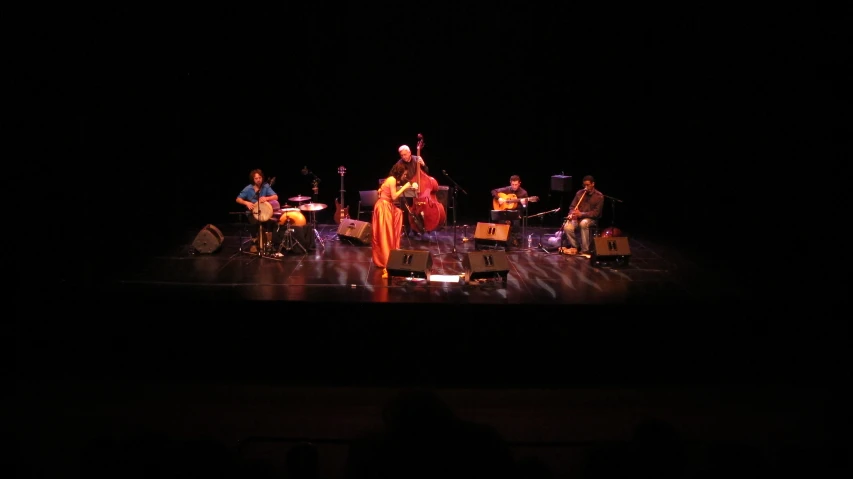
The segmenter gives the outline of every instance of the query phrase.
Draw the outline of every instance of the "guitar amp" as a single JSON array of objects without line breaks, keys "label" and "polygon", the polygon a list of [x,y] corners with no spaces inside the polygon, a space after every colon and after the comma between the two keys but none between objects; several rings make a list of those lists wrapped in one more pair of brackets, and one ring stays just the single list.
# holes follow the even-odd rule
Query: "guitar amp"
[{"label": "guitar amp", "polygon": [[572,177],[563,175],[555,175],[551,177],[551,190],[559,192],[572,192]]}]

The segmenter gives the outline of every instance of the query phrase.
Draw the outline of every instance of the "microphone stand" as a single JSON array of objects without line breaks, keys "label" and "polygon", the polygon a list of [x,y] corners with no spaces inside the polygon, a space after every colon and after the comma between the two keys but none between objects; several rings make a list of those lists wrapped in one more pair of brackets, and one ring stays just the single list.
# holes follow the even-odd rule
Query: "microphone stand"
[{"label": "microphone stand", "polygon": [[[523,221],[526,222],[528,218],[540,217],[545,215],[555,213],[557,212],[562,208],[558,207],[558,208],[551,210],[524,217]],[[541,234],[540,239],[537,243],[538,248],[535,249],[540,249],[544,252],[550,254],[544,247],[541,243]],[[528,247],[525,251],[529,252],[534,250]],[[524,223],[521,224],[524,225]]]},{"label": "microphone stand", "polygon": [[611,200],[611,222],[609,227],[611,228],[615,228],[615,215],[616,203],[622,203],[623,201],[617,198],[608,195],[602,194],[604,197]]},{"label": "microphone stand", "polygon": [[264,237],[263,222],[261,221],[260,196],[260,192],[263,188],[263,184],[256,193],[255,197],[256,201],[255,211],[253,211],[253,214],[256,214],[259,227],[258,244],[258,256],[261,257],[263,256],[263,251],[265,246],[264,241]]},{"label": "microphone stand", "polygon": [[457,191],[462,191],[465,195],[469,194],[445,171],[447,170],[442,170],[442,172],[447,179],[453,184],[452,198],[453,214],[453,245],[451,253],[455,255],[457,254],[456,241],[457,243]]}]

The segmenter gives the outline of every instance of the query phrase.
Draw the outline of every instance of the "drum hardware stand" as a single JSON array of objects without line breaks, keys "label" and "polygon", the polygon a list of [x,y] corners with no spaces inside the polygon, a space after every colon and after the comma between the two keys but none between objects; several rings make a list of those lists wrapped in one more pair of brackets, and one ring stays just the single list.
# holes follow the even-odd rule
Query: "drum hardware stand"
[{"label": "drum hardware stand", "polygon": [[303,250],[303,254],[307,254],[307,250],[298,240],[293,237],[293,230],[291,226],[292,221],[288,218],[285,223],[286,227],[284,237],[278,250],[278,254],[283,250],[291,251],[297,246]]}]

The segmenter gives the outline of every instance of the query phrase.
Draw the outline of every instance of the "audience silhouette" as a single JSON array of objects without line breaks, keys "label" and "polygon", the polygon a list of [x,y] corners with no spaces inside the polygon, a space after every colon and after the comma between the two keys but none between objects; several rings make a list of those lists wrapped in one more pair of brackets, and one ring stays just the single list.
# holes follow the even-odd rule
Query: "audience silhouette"
[{"label": "audience silhouette", "polygon": [[[847,458],[830,450],[801,449],[796,446],[781,450],[780,456],[773,463],[761,448],[732,439],[688,444],[675,425],[657,418],[638,422],[627,441],[603,443],[589,449],[578,469],[556,475],[546,462],[532,455],[514,461],[510,446],[492,426],[460,419],[436,393],[420,390],[405,390],[383,407],[381,427],[375,431],[366,431],[350,443],[342,474],[345,479],[440,478],[547,479],[554,477],[576,477],[584,479],[643,478],[670,479],[682,478],[701,479],[746,477],[756,479],[771,477],[775,471],[795,472],[806,476],[808,471],[833,472],[847,468]],[[103,438],[91,441],[80,456],[77,476],[89,479],[152,477],[174,478],[201,477],[209,478],[320,479],[321,459],[317,445],[307,441],[294,444],[285,455],[269,461],[242,459],[239,450],[212,439],[176,440],[161,434],[144,432],[120,438]]]},{"label": "audience silhouette", "polygon": [[351,446],[346,473],[347,479],[409,478],[432,477],[455,478],[487,477],[497,479],[515,477],[515,465],[509,447],[492,427],[459,419],[437,395],[428,391],[412,390],[402,392],[389,403],[383,412],[384,429],[376,433],[367,435]]},{"label": "audience silhouette", "polygon": [[286,458],[286,475],[288,479],[319,479],[319,454],[316,446],[309,442],[304,442],[295,445],[289,449]]}]

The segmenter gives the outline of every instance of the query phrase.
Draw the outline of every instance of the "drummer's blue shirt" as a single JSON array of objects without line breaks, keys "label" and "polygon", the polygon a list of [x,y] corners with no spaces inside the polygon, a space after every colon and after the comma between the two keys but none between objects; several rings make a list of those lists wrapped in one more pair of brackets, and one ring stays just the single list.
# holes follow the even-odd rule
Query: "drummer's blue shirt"
[{"label": "drummer's blue shirt", "polygon": [[256,202],[258,197],[267,196],[272,196],[276,194],[272,189],[268,183],[262,185],[260,191],[260,195],[256,197],[253,184],[247,185],[241,192],[238,197],[247,201]]}]

